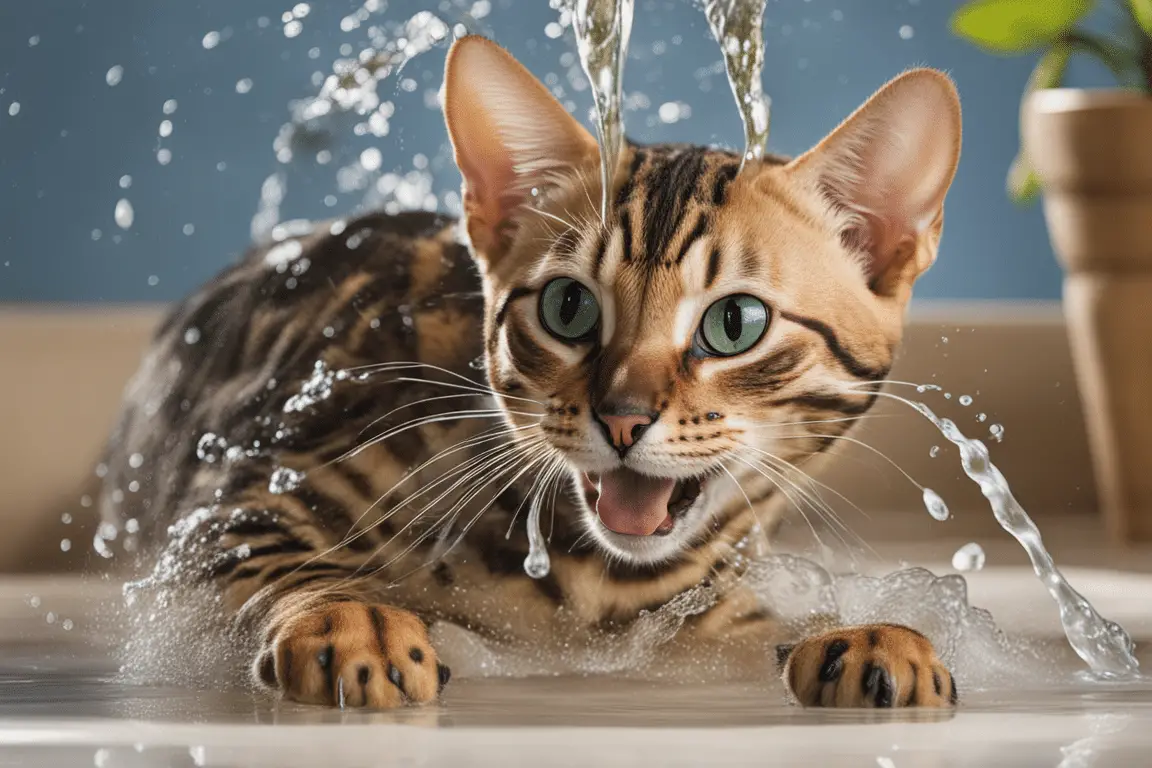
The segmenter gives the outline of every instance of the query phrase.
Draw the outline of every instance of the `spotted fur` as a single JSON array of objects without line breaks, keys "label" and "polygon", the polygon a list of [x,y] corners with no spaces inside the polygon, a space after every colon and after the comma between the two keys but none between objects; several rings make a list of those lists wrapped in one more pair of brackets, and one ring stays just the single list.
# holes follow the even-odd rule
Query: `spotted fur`
[{"label": "spotted fur", "polygon": [[[912,282],[935,257],[943,199],[958,150],[958,111],[953,148],[944,113],[943,176],[922,156],[915,186],[902,177],[871,179],[897,188],[881,199],[861,198],[876,148],[904,130],[889,101],[918,98],[947,111],[956,99],[944,77],[920,71],[895,82],[815,150],[795,160],[769,157],[742,165],[733,152],[685,145],[627,146],[613,180],[611,216],[602,222],[596,142],[504,51],[478,38],[465,38],[448,57],[446,116],[465,184],[463,221],[427,213],[380,214],[286,229],[179,305],[164,322],[127,394],[124,413],[110,444],[103,508],[110,522],[132,520],[130,546],[143,551],[160,579],[215,586],[240,631],[257,640],[253,679],[301,702],[381,707],[432,700],[449,676],[427,639],[426,622],[451,620],[485,636],[545,643],[571,639],[573,629],[621,628],[696,584],[739,575],[743,555],[765,551],[792,469],[821,454],[871,406],[893,359]],[[635,472],[699,484],[699,495],[667,536],[617,535],[598,523],[585,473],[609,472],[624,463]],[[769,309],[768,331],[749,351],[727,359],[703,354],[695,336],[701,315],[713,301],[735,293],[756,295]],[[538,304],[545,284],[559,276],[576,279],[595,294],[602,315],[593,337],[565,342],[543,328]],[[687,630],[703,637],[777,637],[769,609],[736,588]],[[552,571],[540,580],[525,576],[527,505],[546,497]],[[883,627],[884,663],[943,673],[920,637]],[[828,702],[811,687],[823,668],[811,643],[794,651],[785,677],[803,703]],[[649,415],[627,430],[627,458],[607,424],[609,407]],[[884,207],[908,186],[908,210]],[[919,694],[891,699],[897,705],[937,701]],[[859,688],[827,701],[859,705]]]}]

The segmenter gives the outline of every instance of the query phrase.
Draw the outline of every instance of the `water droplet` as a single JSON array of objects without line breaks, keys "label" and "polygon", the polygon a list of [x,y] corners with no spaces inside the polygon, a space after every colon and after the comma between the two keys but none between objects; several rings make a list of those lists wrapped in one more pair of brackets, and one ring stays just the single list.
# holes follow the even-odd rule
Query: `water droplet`
[{"label": "water droplet", "polygon": [[171,162],[172,154],[170,150],[166,148],[161,148],[156,153],[157,162],[161,165],[167,165]]},{"label": "water droplet", "polygon": [[236,82],[235,89],[238,94],[246,94],[251,91],[253,84],[252,78],[243,78]]},{"label": "water droplet", "polygon": [[128,462],[130,467],[134,469],[141,467],[143,463],[143,458],[142,454],[138,453],[134,453],[130,455]]},{"label": "water droplet", "polygon": [[45,617],[46,623],[51,624],[55,624],[57,620],[57,616],[55,612],[48,611]]},{"label": "water droplet", "polygon": [[195,230],[195,225],[188,223],[182,226],[182,233],[186,236],[190,236],[194,234]]},{"label": "water droplet", "polygon": [[62,552],[66,552],[70,551],[73,543],[69,539],[65,538],[60,541],[60,548]]},{"label": "water droplet", "polygon": [[289,39],[297,37],[303,31],[303,26],[301,22],[297,20],[293,20],[284,25],[283,32],[284,36]]},{"label": "water droplet", "polygon": [[211,31],[204,35],[202,42],[203,48],[210,50],[214,48],[219,44],[221,37],[219,31]]},{"label": "water droplet", "polygon": [[186,344],[191,345],[198,343],[201,337],[201,331],[196,327],[190,327],[185,330],[183,338]]},{"label": "water droplet", "polygon": [[914,28],[910,25],[902,25],[899,29],[898,33],[901,39],[906,40],[911,39],[914,35]]},{"label": "water droplet", "polygon": [[21,104],[18,102],[12,102],[8,109],[8,114],[13,117],[19,114],[21,110]]},{"label": "water droplet", "polygon": [[173,123],[169,120],[165,119],[159,124],[158,133],[160,137],[165,138],[171,136],[173,129]]},{"label": "water droplet", "polygon": [[124,70],[121,65],[116,65],[108,69],[106,73],[105,79],[108,86],[117,86],[122,80]]},{"label": "water droplet", "polygon": [[286,271],[289,263],[299,257],[303,251],[303,247],[300,240],[287,240],[269,249],[265,255],[264,261],[267,265],[275,267],[279,273]]},{"label": "water droplet", "polygon": [[147,279],[147,283],[149,286],[154,287],[159,284],[159,277],[155,275],[150,275]]},{"label": "water droplet", "polygon": [[74,622],[70,619],[65,619],[61,624],[63,631],[71,631],[74,627]]},{"label": "water droplet", "polygon": [[673,124],[691,117],[692,111],[690,104],[682,102],[666,102],[658,108],[658,116],[661,122],[667,124]]},{"label": "water droplet", "polygon": [[61,523],[64,525],[70,525],[73,521],[73,517],[68,513],[63,513],[61,516]]},{"label": "water droplet", "polygon": [[29,599],[29,605],[33,608],[39,608],[41,604],[41,598],[36,595],[32,595]]},{"label": "water droplet", "polygon": [[170,115],[176,113],[178,106],[178,102],[174,99],[167,99],[162,106],[162,110],[165,115]]},{"label": "water droplet", "polygon": [[34,35],[29,38],[28,43],[29,47],[33,47],[37,46],[40,42],[41,38],[39,35]]},{"label": "water droplet", "polygon": [[270,493],[280,494],[292,491],[298,487],[305,477],[305,473],[296,471],[286,467],[280,467],[273,472],[270,478],[268,488]]},{"label": "water droplet", "polygon": [[220,459],[221,453],[228,447],[225,439],[211,432],[206,432],[201,437],[197,445],[197,455],[200,460],[206,463],[213,463]]},{"label": "water droplet", "polygon": [[115,204],[114,215],[114,220],[119,227],[125,230],[132,228],[134,220],[134,210],[131,202],[126,199],[121,199]]},{"label": "water droplet", "polygon": [[997,442],[1003,442],[1005,429],[1001,424],[993,424],[989,427],[989,431],[992,439],[993,439]]},{"label": "water droplet", "polygon": [[532,500],[527,523],[527,530],[529,542],[529,553],[524,562],[525,573],[531,578],[536,579],[544,578],[550,571],[550,560],[547,550],[546,543],[540,530],[540,520],[543,504],[541,494],[537,494]]},{"label": "water droplet", "polygon": [[950,339],[946,336],[942,336],[940,341],[944,344],[948,344]]},{"label": "water droplet", "polygon": [[360,163],[363,168],[370,172],[379,170],[382,164],[382,154],[379,148],[371,147],[364,150],[360,156]]},{"label": "water droplet", "polygon": [[80,500],[81,507],[86,508],[90,508],[93,503],[91,496],[87,495],[83,495]]},{"label": "water droplet", "polygon": [[938,456],[940,451],[940,446],[935,445],[930,448],[929,454],[932,459]]},{"label": "water droplet", "polygon": [[980,571],[984,567],[986,559],[985,552],[978,543],[972,542],[961,546],[954,554],[952,560],[952,565],[954,569],[965,572],[976,571]]},{"label": "water droplet", "polygon": [[979,422],[983,422],[987,420],[987,416],[985,413],[981,412],[982,413],[977,414],[976,420]]},{"label": "water droplet", "polygon": [[119,180],[119,187],[123,189],[127,189],[131,187],[133,181],[132,176],[128,175],[122,175]]},{"label": "water droplet", "polygon": [[972,404],[973,400],[972,396],[966,395],[961,395],[958,401],[962,406],[968,406]]},{"label": "water droplet", "polygon": [[947,520],[950,516],[950,511],[942,498],[934,491],[928,488],[923,488],[923,501],[926,508],[930,515],[935,519],[941,521]]}]

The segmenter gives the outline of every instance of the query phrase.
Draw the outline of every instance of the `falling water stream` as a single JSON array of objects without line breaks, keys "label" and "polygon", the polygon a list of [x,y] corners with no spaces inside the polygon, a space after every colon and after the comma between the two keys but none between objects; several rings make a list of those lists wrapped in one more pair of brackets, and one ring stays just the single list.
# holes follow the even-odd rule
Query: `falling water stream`
[{"label": "falling water stream", "polygon": [[[582,67],[589,80],[594,99],[601,163],[601,217],[604,222],[608,217],[612,184],[623,140],[623,127],[621,110],[623,71],[632,24],[634,7],[634,0],[575,0],[573,26]],[[527,525],[530,550],[524,564],[525,571],[533,579],[545,578],[551,570],[545,540],[540,529],[541,503],[537,497],[531,504]]]},{"label": "falling water stream", "polygon": [[621,111],[623,74],[633,17],[634,0],[576,0],[574,12],[574,27],[581,64],[589,80],[594,99],[597,132],[600,145],[602,194],[601,207],[602,220],[607,220],[612,184],[623,138]]},{"label": "falling water stream", "polygon": [[702,4],[713,35],[722,49],[726,71],[743,122],[745,133],[745,148],[742,163],[762,157],[769,133],[769,101],[763,92],[761,75],[764,57],[762,26],[765,0],[707,0]]}]

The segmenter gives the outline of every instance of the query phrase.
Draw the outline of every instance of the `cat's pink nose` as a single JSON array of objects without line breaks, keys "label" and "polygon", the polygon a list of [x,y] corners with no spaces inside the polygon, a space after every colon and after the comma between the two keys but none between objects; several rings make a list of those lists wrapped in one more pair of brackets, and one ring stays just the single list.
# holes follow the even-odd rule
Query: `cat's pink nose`
[{"label": "cat's pink nose", "polygon": [[622,455],[639,440],[641,436],[653,420],[650,415],[643,413],[622,413],[618,415],[611,414],[611,408],[597,411],[597,416],[606,428],[606,432],[612,445]]}]

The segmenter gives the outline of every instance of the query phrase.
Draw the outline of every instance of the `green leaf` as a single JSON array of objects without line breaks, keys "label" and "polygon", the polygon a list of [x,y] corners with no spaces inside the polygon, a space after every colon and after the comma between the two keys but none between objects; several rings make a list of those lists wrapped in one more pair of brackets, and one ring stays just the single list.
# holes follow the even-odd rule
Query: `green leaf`
[{"label": "green leaf", "polygon": [[1152,0],[1127,0],[1133,16],[1143,31],[1148,37],[1152,37]]},{"label": "green leaf", "polygon": [[953,13],[951,27],[954,34],[990,52],[1001,54],[1018,54],[1043,46],[1068,32],[1076,22],[1093,9],[1096,0],[973,0]]}]

